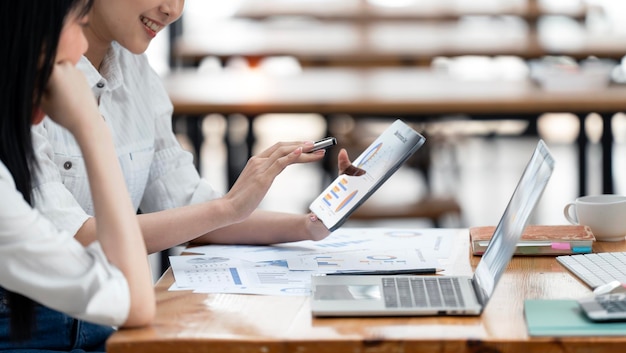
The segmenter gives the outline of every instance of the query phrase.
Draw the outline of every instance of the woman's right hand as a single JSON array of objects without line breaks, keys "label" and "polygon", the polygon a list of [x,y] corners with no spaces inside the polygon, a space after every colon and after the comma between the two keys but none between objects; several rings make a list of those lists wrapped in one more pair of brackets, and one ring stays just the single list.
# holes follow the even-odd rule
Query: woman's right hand
[{"label": "woman's right hand", "polygon": [[297,163],[308,163],[318,161],[324,157],[325,151],[321,150],[310,153],[302,153],[312,148],[314,142],[282,142],[274,145],[257,155],[250,158],[233,186],[228,193],[224,196],[224,200],[231,206],[230,213],[233,217],[233,222],[238,222],[243,220],[249,216],[258,206],[268,191],[276,176],[282,172],[287,166]]},{"label": "woman's right hand", "polygon": [[75,134],[83,123],[91,123],[93,118],[100,116],[95,98],[91,90],[83,73],[70,62],[65,61],[56,63],[53,69],[46,89],[42,98],[41,107],[44,112],[53,120],[70,131]]}]

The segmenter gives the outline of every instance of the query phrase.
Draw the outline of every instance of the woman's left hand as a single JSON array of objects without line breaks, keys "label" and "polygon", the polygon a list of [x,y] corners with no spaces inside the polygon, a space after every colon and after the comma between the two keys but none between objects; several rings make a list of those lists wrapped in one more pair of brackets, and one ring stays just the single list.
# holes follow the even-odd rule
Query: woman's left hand
[{"label": "woman's left hand", "polygon": [[[342,148],[338,154],[338,167],[339,175],[343,174],[353,176],[360,176],[366,173],[364,170],[353,165],[350,160],[347,151]],[[321,240],[328,236],[331,232],[330,231],[315,214],[311,212],[308,215],[309,227],[307,227],[311,236],[310,239],[316,241]]]}]

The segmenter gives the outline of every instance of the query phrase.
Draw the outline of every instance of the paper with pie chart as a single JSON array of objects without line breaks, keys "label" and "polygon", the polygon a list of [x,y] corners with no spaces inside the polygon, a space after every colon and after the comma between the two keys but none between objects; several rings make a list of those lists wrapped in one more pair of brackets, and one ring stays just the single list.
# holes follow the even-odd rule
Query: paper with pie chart
[{"label": "paper with pie chart", "polygon": [[396,120],[352,163],[367,172],[361,176],[353,176],[342,174],[331,183],[311,204],[309,208],[324,224],[331,231],[339,228],[360,205],[366,200],[425,142],[425,138],[412,128],[400,120]]}]

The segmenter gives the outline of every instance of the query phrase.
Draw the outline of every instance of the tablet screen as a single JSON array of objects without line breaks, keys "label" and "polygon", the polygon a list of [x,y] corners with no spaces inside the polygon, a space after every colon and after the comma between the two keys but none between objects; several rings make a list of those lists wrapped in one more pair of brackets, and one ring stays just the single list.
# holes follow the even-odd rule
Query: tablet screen
[{"label": "tablet screen", "polygon": [[366,171],[366,173],[360,176],[340,175],[310,204],[310,210],[315,213],[328,229],[332,231],[341,226],[351,214],[355,210],[366,200],[425,142],[425,137],[400,120],[395,120],[352,164]]}]

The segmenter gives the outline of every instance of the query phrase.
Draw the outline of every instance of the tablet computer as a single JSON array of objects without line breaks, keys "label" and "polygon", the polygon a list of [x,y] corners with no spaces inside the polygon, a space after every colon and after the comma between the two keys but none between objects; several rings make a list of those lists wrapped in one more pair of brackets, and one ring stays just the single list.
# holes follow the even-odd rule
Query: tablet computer
[{"label": "tablet computer", "polygon": [[366,171],[366,173],[360,176],[340,175],[312,202],[309,208],[323,223],[329,230],[333,231],[340,227],[358,207],[370,197],[408,158],[424,144],[426,138],[400,120],[396,120],[358,157],[353,161],[354,165]]}]

